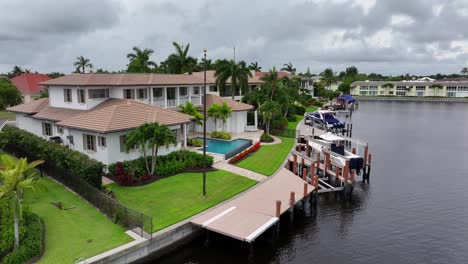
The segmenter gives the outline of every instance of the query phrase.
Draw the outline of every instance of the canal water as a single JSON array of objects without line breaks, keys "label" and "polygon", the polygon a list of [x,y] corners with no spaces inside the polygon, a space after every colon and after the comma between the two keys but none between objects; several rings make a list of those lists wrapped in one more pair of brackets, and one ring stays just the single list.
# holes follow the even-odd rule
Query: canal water
[{"label": "canal water", "polygon": [[[251,263],[458,263],[468,263],[468,104],[376,102],[362,102],[358,110],[353,115],[353,136],[368,141],[373,158],[373,165],[370,185],[356,184],[352,202],[344,202],[334,194],[320,195],[317,216],[305,216],[298,211],[292,224],[286,219],[282,219],[279,239],[273,240],[268,232],[256,242],[253,255],[250,259]],[[146,263],[248,263],[249,251],[245,244],[222,236],[214,236],[210,247],[205,247],[201,238],[169,255]]]}]

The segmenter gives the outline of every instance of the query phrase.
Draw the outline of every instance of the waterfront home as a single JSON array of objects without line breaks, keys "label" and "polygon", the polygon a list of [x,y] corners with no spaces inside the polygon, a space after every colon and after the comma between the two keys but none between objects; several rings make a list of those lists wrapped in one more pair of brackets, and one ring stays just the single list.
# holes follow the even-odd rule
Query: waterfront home
[{"label": "waterfront home", "polygon": [[44,74],[32,73],[25,73],[15,77],[11,79],[11,83],[19,90],[23,97],[23,101],[26,103],[30,102],[40,97],[40,94],[44,87],[40,85],[40,83],[51,79],[48,75]]},{"label": "waterfront home", "polygon": [[[48,89],[49,97],[24,104],[8,108],[9,111],[16,113],[16,125],[21,128],[45,139],[59,143],[86,154],[95,159],[107,165],[118,161],[135,159],[141,155],[137,150],[125,151],[125,136],[132,130],[145,123],[156,122],[169,126],[177,136],[177,144],[167,149],[161,149],[163,154],[179,149],[187,145],[187,126],[193,122],[193,117],[180,113],[178,106],[190,102],[202,109],[202,94],[203,80],[195,75],[179,74],[129,74],[72,74],[40,83]],[[232,107],[233,113],[227,123],[227,132],[240,133],[247,130],[247,112],[253,107],[227,98],[223,98],[211,93],[207,99],[207,105],[216,102],[220,103],[225,102]]]},{"label": "waterfront home", "polygon": [[468,97],[468,80],[452,81],[421,81],[359,81],[352,83],[351,94],[361,96],[416,96],[420,97],[429,96],[452,97]]}]

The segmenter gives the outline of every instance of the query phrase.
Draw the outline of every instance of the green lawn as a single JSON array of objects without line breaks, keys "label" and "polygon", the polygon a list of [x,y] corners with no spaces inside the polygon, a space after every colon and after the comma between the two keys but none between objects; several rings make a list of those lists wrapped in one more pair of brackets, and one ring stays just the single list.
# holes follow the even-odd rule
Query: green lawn
[{"label": "green lawn", "polygon": [[319,108],[316,106],[310,106],[306,108],[306,112],[313,112],[317,110]]},{"label": "green lawn", "polygon": [[[94,208],[66,189],[61,185],[48,178],[44,178],[40,181],[47,189],[46,191],[26,192],[25,197],[24,205],[37,214],[44,220],[46,228],[46,250],[44,255],[38,263],[74,263],[76,259],[90,257],[106,251],[126,243],[132,241],[132,238],[125,234],[125,230],[115,224]],[[62,201],[65,208],[76,206],[76,208],[68,210],[61,210],[49,203]]]},{"label": "green lawn", "polygon": [[286,128],[289,129],[296,130],[298,123],[302,121],[304,117],[304,116],[299,115],[295,115],[296,117],[296,121],[294,122],[288,122],[288,124]]},{"label": "green lawn", "polygon": [[236,164],[237,166],[253,171],[269,176],[273,174],[281,165],[286,158],[288,154],[293,146],[295,139],[292,138],[278,137],[283,141],[279,144],[269,145],[265,145],[261,146],[259,150],[249,157]]},{"label": "green lawn", "polygon": [[6,119],[12,121],[16,120],[16,117],[14,113],[5,111],[0,111],[0,119]]},{"label": "green lawn", "polygon": [[160,180],[144,186],[136,187],[127,187],[121,186],[115,183],[110,186],[117,198],[122,204],[153,217],[153,231],[157,231],[187,218],[205,210],[247,189],[256,184],[256,181],[225,171],[220,170],[207,173],[207,198],[202,196],[202,173],[183,173],[166,178]]}]

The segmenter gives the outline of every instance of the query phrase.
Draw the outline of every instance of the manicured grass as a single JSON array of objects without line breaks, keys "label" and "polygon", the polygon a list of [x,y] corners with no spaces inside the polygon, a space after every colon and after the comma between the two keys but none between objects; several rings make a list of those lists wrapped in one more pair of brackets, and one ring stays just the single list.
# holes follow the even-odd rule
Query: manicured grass
[{"label": "manicured grass", "polygon": [[[48,190],[39,190],[35,192],[26,191],[24,205],[30,208],[30,210],[37,214],[44,220],[46,229],[46,246],[45,254],[38,263],[75,263],[76,259],[90,257],[106,251],[131,241],[134,240],[124,233],[124,229],[115,224],[94,208],[80,198],[49,178],[42,178],[40,181]],[[65,209],[77,206],[76,208],[67,210],[60,210],[55,206],[49,203],[61,201]]]},{"label": "manicured grass", "polygon": [[306,112],[312,112],[316,111],[319,107],[315,106],[310,106],[306,108]]},{"label": "manicured grass", "polygon": [[296,121],[294,122],[288,122],[287,129],[291,129],[296,130],[298,123],[302,121],[304,117],[304,116],[299,115],[295,115],[296,117]]},{"label": "manicured grass", "polygon": [[226,171],[218,170],[219,171],[208,172],[206,181],[207,197],[203,197],[202,192],[202,173],[183,173],[166,178],[160,180],[144,186],[134,187],[126,187],[113,183],[111,187],[118,200],[123,204],[131,208],[153,217],[153,231],[159,230],[188,218],[217,204],[247,189],[256,184],[256,181]]},{"label": "manicured grass", "polygon": [[14,113],[5,111],[0,111],[0,119],[6,119],[12,121],[16,120],[16,117]]},{"label": "manicured grass", "polygon": [[290,151],[293,146],[295,139],[291,138],[279,137],[283,141],[279,144],[269,145],[264,145],[260,147],[260,149],[251,156],[236,164],[237,166],[256,172],[269,176],[273,174],[281,165]]}]

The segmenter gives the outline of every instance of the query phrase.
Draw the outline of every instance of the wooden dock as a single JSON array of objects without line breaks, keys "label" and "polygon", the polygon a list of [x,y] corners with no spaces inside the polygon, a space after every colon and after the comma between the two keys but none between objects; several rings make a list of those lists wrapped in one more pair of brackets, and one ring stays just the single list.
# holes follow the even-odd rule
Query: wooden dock
[{"label": "wooden dock", "polygon": [[195,218],[190,222],[208,230],[215,232],[243,241],[250,243],[254,241],[259,236],[269,228],[278,222],[280,215],[289,210],[293,210],[295,204],[308,196],[315,188],[298,177],[289,171],[283,168],[278,173],[239,196],[228,202]]}]

